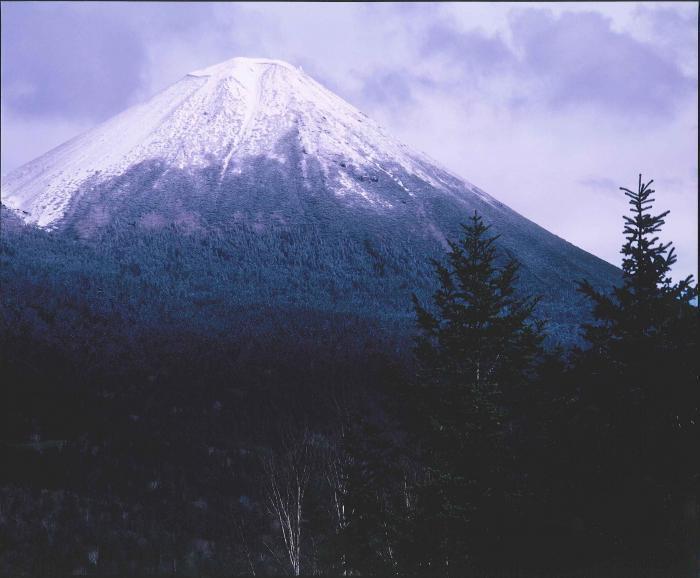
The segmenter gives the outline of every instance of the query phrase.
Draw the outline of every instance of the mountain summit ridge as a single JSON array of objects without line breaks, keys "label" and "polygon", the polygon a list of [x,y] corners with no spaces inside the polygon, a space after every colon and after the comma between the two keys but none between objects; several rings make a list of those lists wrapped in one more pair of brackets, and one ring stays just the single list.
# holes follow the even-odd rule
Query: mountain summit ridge
[{"label": "mountain summit ridge", "polygon": [[238,56],[188,73],[191,76],[207,76],[232,74],[238,67],[245,66],[269,65],[280,66],[287,69],[301,71],[301,67],[282,60],[260,57],[246,57]]}]

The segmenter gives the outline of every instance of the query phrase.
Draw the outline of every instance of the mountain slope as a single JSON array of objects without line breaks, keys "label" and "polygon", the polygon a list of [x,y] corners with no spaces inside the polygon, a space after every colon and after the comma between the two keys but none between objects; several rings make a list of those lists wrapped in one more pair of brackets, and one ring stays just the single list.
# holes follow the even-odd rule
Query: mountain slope
[{"label": "mountain slope", "polygon": [[[544,294],[542,313],[551,320],[553,333],[565,341],[574,340],[581,312],[575,282],[583,277],[602,287],[617,279],[617,269],[544,230],[469,183],[391,138],[380,126],[296,68],[280,61],[238,58],[190,74],[149,101],[128,110],[9,174],[2,184],[3,201],[26,221],[63,235],[106,244],[120,243],[134,263],[147,257],[133,251],[140,238],[172,231],[210,244],[227,243],[231,260],[210,261],[211,272],[200,272],[206,279],[227,276],[240,306],[259,303],[271,307],[303,307],[326,311],[357,313],[411,324],[410,292],[426,300],[434,287],[428,259],[442,257],[447,241],[460,235],[460,224],[476,209],[500,236],[500,247],[523,263],[521,286],[529,292]],[[201,290],[216,293],[215,284]]]}]

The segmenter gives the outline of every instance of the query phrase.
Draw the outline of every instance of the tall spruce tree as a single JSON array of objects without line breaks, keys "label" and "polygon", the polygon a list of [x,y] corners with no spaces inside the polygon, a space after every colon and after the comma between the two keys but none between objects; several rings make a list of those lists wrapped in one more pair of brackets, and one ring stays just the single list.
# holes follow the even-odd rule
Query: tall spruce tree
[{"label": "tall spruce tree", "polygon": [[580,291],[593,301],[596,323],[584,325],[584,335],[599,354],[607,358],[618,356],[618,362],[624,363],[625,353],[640,357],[636,347],[653,345],[655,350],[661,351],[668,337],[674,337],[679,329],[687,329],[686,324],[694,310],[689,307],[697,292],[697,287],[692,286],[692,275],[676,283],[668,276],[677,259],[671,242],[663,244],[655,234],[661,230],[670,211],[666,211],[655,216],[649,212],[655,199],[650,197],[655,191],[649,187],[654,182],[643,183],[640,174],[637,192],[620,187],[629,198],[632,216],[624,216],[625,226],[623,231],[626,241],[621,249],[623,278],[622,285],[613,289],[612,295],[598,291],[586,281],[581,282]]},{"label": "tall spruce tree", "polygon": [[517,262],[498,255],[495,236],[488,236],[489,228],[475,212],[463,229],[464,237],[458,242],[449,242],[448,265],[433,261],[440,286],[434,295],[434,312],[423,307],[414,295],[414,302],[421,334],[417,339],[416,352],[419,367],[415,392],[419,418],[423,418],[424,428],[420,434],[427,470],[426,480],[419,491],[415,536],[426,555],[415,563],[423,570],[457,573],[472,562],[474,554],[496,548],[502,534],[498,524],[512,487],[507,470],[508,397],[529,379],[543,339],[543,323],[532,318],[538,299],[518,296],[515,287],[519,266]]},{"label": "tall spruce tree", "polygon": [[584,326],[584,336],[591,347],[579,356],[581,425],[586,429],[587,458],[582,460],[595,486],[586,489],[590,496],[583,506],[594,516],[590,503],[597,502],[608,521],[596,520],[595,524],[607,526],[604,532],[634,557],[642,550],[660,555],[677,556],[682,543],[691,540],[692,529],[680,521],[687,513],[689,502],[697,525],[697,488],[699,483],[700,396],[697,356],[697,307],[692,304],[698,293],[691,276],[674,283],[669,275],[676,258],[672,243],[662,243],[656,234],[662,229],[669,211],[655,215],[650,211],[654,203],[652,181],[644,183],[640,174],[637,191],[621,188],[629,199],[631,216],[625,216],[622,274],[622,283],[609,293],[599,291],[585,281],[580,284],[580,291],[592,301],[595,322]]}]

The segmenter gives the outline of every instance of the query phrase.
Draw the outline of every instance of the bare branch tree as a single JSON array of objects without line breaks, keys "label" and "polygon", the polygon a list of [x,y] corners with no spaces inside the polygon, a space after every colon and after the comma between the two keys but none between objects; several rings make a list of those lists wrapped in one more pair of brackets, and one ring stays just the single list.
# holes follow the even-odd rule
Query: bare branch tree
[{"label": "bare branch tree", "polygon": [[[334,521],[334,529],[337,536],[342,534],[348,526],[352,512],[347,511],[349,469],[352,464],[352,457],[345,452],[343,445],[345,434],[345,427],[341,424],[338,440],[330,445],[325,453],[325,478],[331,491],[332,505],[332,510]],[[347,575],[347,557],[344,550],[341,554],[341,563],[343,570],[343,575]]]},{"label": "bare branch tree", "polygon": [[312,467],[312,449],[310,434],[305,430],[301,435],[285,434],[282,451],[269,454],[263,461],[263,466],[266,476],[265,501],[268,511],[279,523],[282,541],[290,563],[293,575],[298,576],[301,570],[301,550],[304,498],[310,480]]},{"label": "bare branch tree", "polygon": [[243,548],[250,573],[251,576],[256,576],[256,569],[248,542],[247,538],[248,530],[243,518],[239,518],[234,521],[234,526],[236,529]]}]

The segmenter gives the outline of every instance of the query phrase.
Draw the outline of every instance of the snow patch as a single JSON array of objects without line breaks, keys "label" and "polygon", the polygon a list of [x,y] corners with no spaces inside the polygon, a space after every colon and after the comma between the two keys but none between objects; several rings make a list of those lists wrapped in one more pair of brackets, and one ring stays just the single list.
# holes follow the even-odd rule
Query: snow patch
[{"label": "snow patch", "polygon": [[393,205],[379,196],[368,191],[355,180],[345,173],[341,172],[339,175],[338,180],[340,187],[335,193],[342,197],[349,194],[362,199],[367,203],[373,206],[385,208],[392,208]]}]

